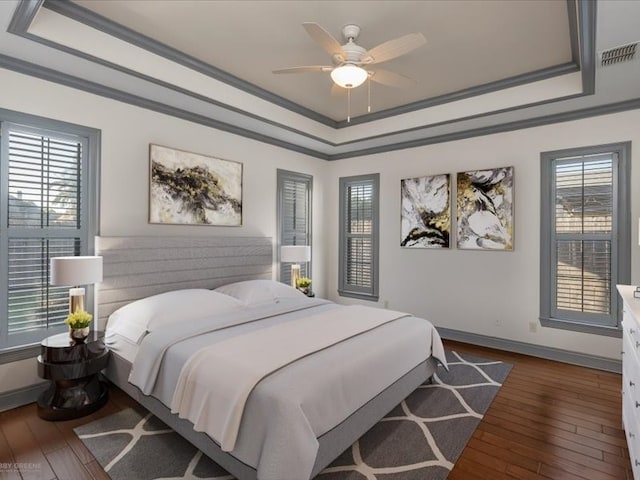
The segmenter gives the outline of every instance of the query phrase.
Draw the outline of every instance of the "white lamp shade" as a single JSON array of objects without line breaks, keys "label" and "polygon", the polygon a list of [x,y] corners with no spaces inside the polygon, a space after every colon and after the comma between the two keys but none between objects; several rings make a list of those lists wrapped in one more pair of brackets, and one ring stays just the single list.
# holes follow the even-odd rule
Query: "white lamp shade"
[{"label": "white lamp shade", "polygon": [[346,88],[354,88],[359,86],[364,83],[368,76],[368,72],[362,68],[351,64],[347,64],[336,68],[331,71],[330,75],[334,82],[341,87]]},{"label": "white lamp shade", "polygon": [[310,261],[311,257],[311,246],[281,246],[281,261],[284,262],[301,263]]},{"label": "white lamp shade", "polygon": [[103,278],[103,257],[99,256],[74,256],[70,257],[52,257],[50,265],[51,269],[50,284],[56,286],[62,286],[83,285],[101,282]]}]

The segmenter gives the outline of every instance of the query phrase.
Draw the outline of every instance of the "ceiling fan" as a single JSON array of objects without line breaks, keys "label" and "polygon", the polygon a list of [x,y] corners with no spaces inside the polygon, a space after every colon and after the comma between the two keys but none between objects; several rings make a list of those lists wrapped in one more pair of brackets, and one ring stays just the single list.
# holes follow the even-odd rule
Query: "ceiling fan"
[{"label": "ceiling fan", "polygon": [[277,69],[272,73],[281,74],[286,73],[329,72],[334,83],[340,87],[347,89],[358,87],[368,79],[386,86],[399,87],[406,87],[416,83],[413,79],[387,70],[364,68],[394,59],[410,52],[426,43],[425,37],[420,33],[412,33],[383,43],[368,50],[355,43],[360,33],[360,27],[353,24],[345,25],[341,31],[346,41],[343,46],[329,33],[317,23],[306,22],[302,24],[310,37],[331,55],[333,65],[302,66]]}]

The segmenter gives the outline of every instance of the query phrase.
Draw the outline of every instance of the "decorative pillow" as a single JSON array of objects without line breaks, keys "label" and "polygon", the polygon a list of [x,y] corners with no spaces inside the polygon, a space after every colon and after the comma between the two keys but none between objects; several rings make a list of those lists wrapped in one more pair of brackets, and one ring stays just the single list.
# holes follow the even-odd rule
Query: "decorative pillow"
[{"label": "decorative pillow", "polygon": [[277,302],[281,299],[286,298],[307,298],[304,294],[288,285],[278,282],[270,280],[250,280],[230,284],[219,287],[213,291],[234,297],[248,305],[254,305],[262,303]]},{"label": "decorative pillow", "polygon": [[206,289],[183,289],[164,293],[144,298],[128,304],[120,308],[110,315],[106,328],[111,332],[117,333],[138,344],[146,333],[165,325],[180,322],[185,322],[230,312],[246,307],[243,303],[235,298]]}]

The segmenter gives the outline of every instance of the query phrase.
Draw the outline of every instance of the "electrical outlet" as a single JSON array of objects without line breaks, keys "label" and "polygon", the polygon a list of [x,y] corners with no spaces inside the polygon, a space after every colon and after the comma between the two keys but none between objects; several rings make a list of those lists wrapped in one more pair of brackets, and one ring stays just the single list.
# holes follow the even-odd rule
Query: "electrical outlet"
[{"label": "electrical outlet", "polygon": [[500,318],[496,318],[494,321],[495,326],[497,326],[501,327],[502,325],[502,320]]},{"label": "electrical outlet", "polygon": [[386,299],[382,301],[383,307],[384,309],[388,309],[389,304],[388,299],[387,301]]},{"label": "electrical outlet", "polygon": [[538,326],[537,322],[529,322],[529,329],[530,333],[537,333],[538,327]]}]

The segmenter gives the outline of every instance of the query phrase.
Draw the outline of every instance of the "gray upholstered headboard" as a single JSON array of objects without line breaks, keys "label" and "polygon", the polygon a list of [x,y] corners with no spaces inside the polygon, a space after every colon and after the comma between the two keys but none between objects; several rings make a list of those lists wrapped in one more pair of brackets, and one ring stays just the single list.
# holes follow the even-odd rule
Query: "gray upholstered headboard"
[{"label": "gray upholstered headboard", "polygon": [[273,250],[271,237],[96,237],[96,255],[104,256],[104,280],[96,287],[96,299],[98,308],[99,328],[104,328],[107,317],[119,307],[131,301],[172,290],[188,288],[214,288],[227,283],[251,279],[271,279]]}]

